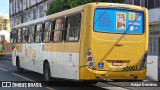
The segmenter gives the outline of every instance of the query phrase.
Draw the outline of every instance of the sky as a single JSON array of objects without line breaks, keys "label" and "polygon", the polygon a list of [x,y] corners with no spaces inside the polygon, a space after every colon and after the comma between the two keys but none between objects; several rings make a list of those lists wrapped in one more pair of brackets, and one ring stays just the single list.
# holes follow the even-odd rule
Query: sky
[{"label": "sky", "polygon": [[0,5],[0,16],[9,16],[9,0],[1,0]]}]

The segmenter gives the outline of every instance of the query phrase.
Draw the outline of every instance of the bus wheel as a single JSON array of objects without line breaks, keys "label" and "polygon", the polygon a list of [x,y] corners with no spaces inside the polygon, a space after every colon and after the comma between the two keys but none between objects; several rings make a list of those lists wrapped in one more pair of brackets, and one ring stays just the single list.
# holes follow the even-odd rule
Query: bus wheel
[{"label": "bus wheel", "polygon": [[46,81],[51,81],[51,76],[50,69],[48,61],[47,63],[45,63],[44,68],[44,72],[43,73],[45,82]]},{"label": "bus wheel", "polygon": [[24,69],[20,67],[20,62],[18,58],[16,61],[17,72],[18,71],[20,73],[22,73]]}]

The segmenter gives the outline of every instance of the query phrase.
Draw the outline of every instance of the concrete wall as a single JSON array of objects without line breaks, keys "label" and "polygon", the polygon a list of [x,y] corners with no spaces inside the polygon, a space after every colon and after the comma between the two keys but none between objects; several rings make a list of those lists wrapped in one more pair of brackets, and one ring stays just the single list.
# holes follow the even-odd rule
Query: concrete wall
[{"label": "concrete wall", "polygon": [[159,73],[158,75],[159,71],[158,73],[159,69],[159,65],[158,61],[159,63],[158,56],[152,56],[154,55],[150,56],[150,54],[147,58],[147,80],[152,81],[158,81],[159,78],[158,77]]},{"label": "concrete wall", "polygon": [[149,22],[156,22],[160,21],[160,8],[156,8],[152,9],[149,9]]}]

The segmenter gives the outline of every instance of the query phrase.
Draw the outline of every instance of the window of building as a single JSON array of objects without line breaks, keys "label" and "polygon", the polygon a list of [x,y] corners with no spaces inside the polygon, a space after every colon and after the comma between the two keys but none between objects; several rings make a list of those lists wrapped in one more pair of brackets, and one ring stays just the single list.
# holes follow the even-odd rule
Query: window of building
[{"label": "window of building", "polygon": [[35,42],[34,41],[35,29],[35,25],[30,25],[29,28],[29,38],[28,42],[31,43]]},{"label": "window of building", "polygon": [[132,5],[133,4],[133,0],[126,0],[126,4],[131,4]]},{"label": "window of building", "polygon": [[39,6],[39,15],[40,19],[42,17],[44,17],[44,5],[40,5],[42,6]]},{"label": "window of building", "polygon": [[155,7],[160,7],[160,0],[155,0]]},{"label": "window of building", "polygon": [[27,14],[29,13],[25,12],[23,14],[23,22],[27,22]]},{"label": "window of building", "polygon": [[49,43],[51,40],[51,33],[53,32],[51,32],[53,24],[53,22],[51,21],[47,21],[49,22],[45,22],[45,26],[44,30],[43,41],[45,43]]},{"label": "window of building", "polygon": [[51,1],[47,3],[47,8],[48,10],[50,6],[52,2],[52,1]]},{"label": "window of building", "polygon": [[148,8],[148,0],[145,0],[145,7]]},{"label": "window of building", "polygon": [[67,31],[66,40],[69,41],[78,41],[79,37],[81,22],[81,15],[79,14],[75,15],[74,15],[67,17]]},{"label": "window of building", "polygon": [[34,8],[32,13],[31,13],[33,17],[33,20],[37,19],[37,15],[36,10],[37,12],[36,8]]},{"label": "window of building", "polygon": [[65,19],[63,18],[55,20],[54,34],[53,39],[54,42],[59,42],[63,40],[62,33],[64,29],[64,23]]},{"label": "window of building", "polygon": [[140,0],[141,2],[141,6],[145,7],[145,0]]},{"label": "window of building", "polygon": [[21,29],[22,28],[18,29],[18,36],[17,43],[21,43],[22,39],[21,37],[22,31],[21,33]]},{"label": "window of building", "polygon": [[154,0],[147,0],[148,2],[148,7],[149,9],[154,8],[154,4],[155,4]]},{"label": "window of building", "polygon": [[26,9],[27,7],[27,0],[23,0],[23,9]]},{"label": "window of building", "polygon": [[134,0],[134,5],[140,6],[140,0]]},{"label": "window of building", "polygon": [[42,41],[42,36],[43,28],[43,24],[41,23],[39,24],[37,24],[36,27],[36,36],[35,34],[36,38],[35,36],[35,42],[37,43],[41,43]]}]

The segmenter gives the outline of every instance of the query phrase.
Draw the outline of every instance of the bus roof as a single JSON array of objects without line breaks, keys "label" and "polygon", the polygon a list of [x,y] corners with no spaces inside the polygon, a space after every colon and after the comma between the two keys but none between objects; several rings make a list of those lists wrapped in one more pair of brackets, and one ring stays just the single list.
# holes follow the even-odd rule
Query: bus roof
[{"label": "bus roof", "polygon": [[110,7],[114,8],[118,7],[116,8],[122,7],[132,9],[139,10],[143,11],[141,10],[144,10],[144,6],[143,8],[139,6],[131,5],[127,4],[113,3],[107,3],[93,2],[95,3],[90,3],[83,5],[70,9],[56,13],[51,15],[36,19],[37,20],[34,20],[24,23],[14,26],[13,29],[22,27],[31,25],[41,22],[48,20],[50,20],[54,18],[61,17],[59,16],[64,16],[70,14],[82,11],[83,9],[86,5],[91,5],[95,6],[99,7],[97,6]]}]

